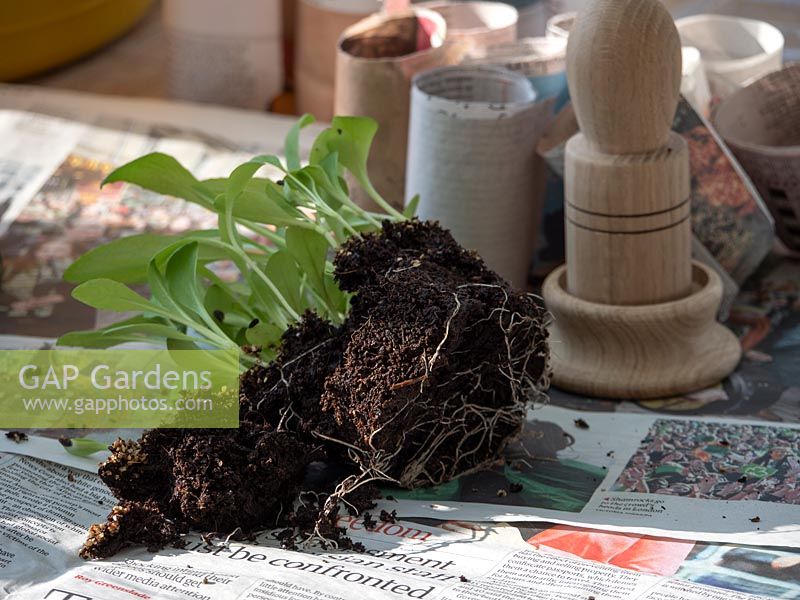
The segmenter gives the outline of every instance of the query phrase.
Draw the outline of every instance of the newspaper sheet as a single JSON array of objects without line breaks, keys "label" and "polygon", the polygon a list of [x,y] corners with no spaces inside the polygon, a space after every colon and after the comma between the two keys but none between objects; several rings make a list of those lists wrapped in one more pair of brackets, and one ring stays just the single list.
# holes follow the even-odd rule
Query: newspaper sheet
[{"label": "newspaper sheet", "polygon": [[687,539],[770,546],[800,547],[800,425],[731,419],[574,411],[552,406],[531,411],[521,437],[507,452],[506,459],[491,470],[468,475],[438,487],[411,491],[391,491],[400,502],[397,512],[405,517],[423,517],[472,521],[517,521],[537,519],[575,525],[600,525],[607,530]]},{"label": "newspaper sheet", "polygon": [[[397,510],[402,517],[484,522],[508,522],[540,520],[569,525],[601,527],[605,530],[682,539],[792,548],[800,548],[800,425],[730,419],[574,411],[550,405],[531,411],[525,429],[496,466],[435,487],[413,490],[385,489],[386,500],[378,509]],[[80,464],[53,440],[32,439],[19,445],[0,435],[0,452],[21,453],[92,471],[97,461],[86,459]],[[116,434],[112,431],[93,432],[94,439],[109,440]]]},{"label": "newspaper sheet", "polygon": [[0,597],[63,600],[173,598],[177,599],[320,600],[415,598],[450,600],[524,600],[555,597],[566,600],[602,599],[695,600],[705,599],[746,600],[757,596],[572,557],[548,549],[541,542],[527,543],[517,528],[449,524],[441,528],[404,521],[379,523],[374,530],[366,530],[363,520],[343,515],[339,521],[353,540],[364,544],[364,552],[340,552],[311,545],[302,552],[281,549],[277,531],[265,532],[252,542],[208,541],[199,536],[187,535],[184,547],[153,553],[143,549],[127,549],[109,561],[85,562],[76,555],[89,525],[102,519],[115,501],[96,475],[73,471],[66,466],[18,455],[0,455]]},{"label": "newspaper sheet", "polygon": [[[71,330],[91,328],[105,324],[106,317],[70,299],[71,286],[61,279],[66,266],[87,250],[118,237],[144,232],[169,233],[216,227],[215,215],[201,207],[122,184],[99,187],[104,177],[114,168],[148,152],[164,152],[174,156],[200,179],[224,176],[255,153],[255,148],[238,151],[216,137],[189,131],[179,131],[169,126],[124,118],[115,113],[94,115],[92,124],[35,113],[0,108],[0,136],[7,141],[0,150],[0,254],[3,266],[0,284],[0,334],[52,338]],[[273,130],[259,150],[280,154],[282,140],[292,121],[279,118],[267,121]],[[0,103],[23,104],[27,96],[4,98],[8,91],[0,87]]]},{"label": "newspaper sheet", "polygon": [[[10,109],[1,111],[0,125],[7,141],[0,153],[0,218],[8,234],[0,239],[0,252],[5,260],[0,293],[0,315],[0,348],[37,348],[52,344],[52,338],[64,331],[105,324],[108,315],[81,311],[69,297],[69,288],[59,288],[62,269],[87,248],[118,236],[144,231],[167,231],[196,226],[195,220],[207,218],[173,199],[167,201],[124,187],[109,186],[99,193],[96,185],[102,177],[103,170],[115,166],[139,153],[159,149],[175,154],[200,177],[227,174],[233,164],[254,153],[280,153],[281,141],[293,120],[239,111],[232,111],[183,103],[107,98],[69,92],[41,92],[20,86],[0,85],[0,108]],[[225,566],[234,562],[217,561],[209,550],[190,551],[188,561],[181,562],[183,554],[172,550],[156,555],[137,551],[122,556],[112,564],[134,569],[134,575],[119,577],[95,571],[93,567],[112,563],[84,563],[75,557],[89,523],[104,519],[113,501],[94,473],[101,453],[86,459],[70,455],[53,439],[46,440],[33,436],[26,443],[14,444],[0,432],[0,452],[17,453],[0,457],[0,490],[16,490],[13,494],[5,493],[0,504],[0,598],[12,591],[25,598],[93,598],[172,597],[168,591],[138,586],[136,570],[153,565],[167,574],[161,583],[181,578],[180,569],[201,568],[215,576],[224,577],[230,572],[251,587],[242,595],[228,594],[227,589],[242,589],[214,583],[211,576],[201,575],[208,582],[200,585],[198,594],[215,597],[260,597],[255,591],[267,581],[281,581],[277,588],[261,593],[263,597],[277,598],[286,597],[289,584],[306,585],[306,590],[293,590],[290,597],[336,598],[356,593],[366,597],[396,597],[397,593],[369,590],[374,596],[368,596],[360,584],[344,593],[341,580],[330,589],[330,577],[309,578],[308,573],[299,573],[299,583],[286,573],[287,569],[278,569],[273,573],[271,565],[255,571],[253,565],[235,564],[250,567],[244,575]],[[796,419],[795,395],[791,391],[797,389],[797,371],[791,358],[791,325],[798,322],[800,304],[795,302],[797,277],[790,273],[787,284],[770,279],[767,291],[753,289],[752,294],[761,300],[767,296],[772,304],[755,322],[752,317],[754,308],[743,313],[747,327],[745,348],[751,347],[752,360],[745,359],[740,372],[721,388],[690,397],[646,407],[645,403],[614,403],[614,408],[609,409],[607,401],[576,398],[553,390],[554,398],[583,407],[597,406],[607,410],[689,410],[743,410],[745,406],[770,418],[786,414],[788,419]],[[659,564],[678,565],[670,571],[654,570],[660,576],[684,573],[685,579],[773,597],[800,598],[799,557],[790,550],[777,548],[704,545],[697,543],[694,548],[695,558],[679,565],[665,561],[663,547],[659,549]],[[531,584],[530,573],[526,573],[525,582],[517,591],[501,592],[490,586],[498,579],[489,577],[494,568],[504,581],[509,575],[500,569],[510,552],[509,547],[502,544],[489,544],[479,535],[474,547],[476,555],[486,556],[492,563],[483,563],[482,570],[467,561],[463,569],[468,582],[459,581],[450,589],[439,587],[429,593],[428,598],[534,598],[538,597],[581,598],[615,598],[614,592],[589,591],[579,581],[563,580],[564,574],[551,586],[548,573],[539,573]],[[516,537],[531,542],[520,549],[565,552],[564,543],[551,540],[546,545],[540,536],[535,543],[529,540],[548,529],[569,528],[565,525],[538,525],[540,531],[522,530],[533,515],[545,515],[544,509],[532,508],[536,503],[526,501],[526,506],[512,508],[519,519],[512,530],[524,532]],[[721,593],[710,588],[658,578],[644,595],[631,597],[656,598],[721,598]],[[500,486],[487,474],[488,495],[462,499],[480,514],[493,510],[502,515],[493,517],[497,520],[510,519],[511,508],[501,503],[510,498],[513,502],[519,492],[509,493],[503,498],[497,495]],[[589,579],[601,579],[608,572],[613,579],[620,564],[626,568],[646,562],[638,554],[633,562],[617,560],[620,556],[632,557],[630,552],[615,553],[613,559],[585,552],[599,545],[581,542],[575,545],[582,550],[566,554],[608,563],[616,569],[593,573]],[[405,499],[387,508],[397,510],[403,518],[411,518],[419,506],[453,504],[450,500],[439,501],[438,495],[436,500]],[[571,510],[550,510],[551,522],[573,523],[577,514],[583,518],[578,521],[605,523],[610,513],[594,513],[595,520],[576,510]],[[106,442],[118,435],[136,438],[136,431],[70,431],[60,433],[72,436],[85,436]],[[567,447],[554,450],[557,460],[543,454],[543,463],[560,464],[569,460],[582,461],[574,451],[585,446],[575,442]],[[640,534],[618,534],[606,531],[587,534],[633,540],[644,539]],[[574,563],[557,563],[555,570],[567,569],[569,573],[580,572],[585,561]],[[558,490],[563,481],[544,493],[569,500],[571,492],[568,485],[565,492]],[[456,515],[437,510],[432,512],[436,519],[467,518],[463,511]],[[592,414],[581,416],[595,433],[601,424]],[[89,227],[92,212],[103,216],[102,227]],[[659,522],[655,531],[667,531],[674,537],[680,537],[664,522]],[[786,377],[765,383],[768,373],[786,373]],[[693,532],[689,539],[719,539],[717,535],[704,535]],[[587,451],[585,461],[591,465],[604,465]],[[406,582],[405,578],[400,585],[408,585],[410,591],[427,587]],[[604,483],[582,493],[590,499]],[[725,592],[725,598],[748,598],[752,596]],[[88,583],[72,576],[91,577],[101,583]],[[13,317],[6,309],[11,305],[9,298],[17,302]],[[56,115],[62,118],[19,112],[26,110]],[[767,543],[760,540],[736,539],[740,543]],[[581,428],[566,430],[573,436],[584,433]],[[364,531],[356,534],[371,549]],[[72,490],[90,490],[77,499]],[[300,141],[306,149],[313,132]],[[785,523],[798,523],[798,518],[795,512]],[[611,438],[628,426],[624,424],[614,429]],[[673,542],[678,549],[687,547],[687,541]],[[475,535],[467,535],[455,541],[476,540]],[[43,463],[37,459],[56,461],[65,466]],[[191,588],[187,587],[183,594],[174,597],[190,597]],[[538,410],[533,416],[542,421],[546,416]],[[703,506],[733,504],[726,501],[709,503]],[[765,363],[762,349],[770,353],[770,361]],[[574,421],[566,417],[564,427],[574,426]],[[602,461],[608,451],[598,452],[596,458]],[[759,506],[773,507],[771,503],[756,500]],[[788,531],[782,535],[797,538],[797,532]],[[80,486],[72,487],[69,471]],[[765,520],[766,511],[751,515]],[[438,535],[441,530],[428,528],[423,530]],[[261,553],[247,544],[247,553]],[[577,539],[571,536],[558,536],[561,541]],[[97,501],[93,504],[86,499],[86,493]],[[510,478],[499,482],[509,488]],[[60,238],[70,241],[68,246],[59,243]],[[9,152],[12,138],[17,147]],[[644,531],[653,526],[648,518]],[[105,193],[112,194],[115,200],[104,198]],[[71,592],[73,585],[79,585],[79,591]],[[35,458],[19,457],[20,452]],[[607,527],[603,529],[624,529],[617,526]],[[766,335],[768,344],[759,342]],[[131,593],[124,586],[134,585]],[[3,480],[3,474],[9,474],[9,480]],[[60,432],[46,432],[53,437]],[[428,547],[417,549],[428,553]],[[478,586],[469,590],[471,582]],[[282,589],[282,597],[274,589]],[[268,543],[259,541],[259,548]],[[635,443],[628,448],[632,454]],[[616,515],[627,522],[631,519]],[[151,221],[153,214],[161,216]],[[408,529],[412,524],[402,523]],[[13,231],[16,237],[8,237]]]}]

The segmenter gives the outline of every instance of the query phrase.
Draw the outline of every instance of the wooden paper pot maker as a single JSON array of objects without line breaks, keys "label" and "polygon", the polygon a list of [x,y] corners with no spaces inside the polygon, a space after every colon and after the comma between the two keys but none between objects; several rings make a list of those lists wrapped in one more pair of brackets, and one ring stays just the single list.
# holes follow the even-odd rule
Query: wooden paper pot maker
[{"label": "wooden paper pot maker", "polygon": [[682,394],[717,383],[734,369],[741,355],[737,337],[715,320],[723,289],[716,273],[691,259],[690,186],[688,151],[685,141],[670,129],[677,105],[681,75],[681,45],[673,21],[658,0],[593,0],[578,18],[570,34],[567,53],[567,72],[573,104],[581,132],[568,141],[566,152],[565,195],[566,265],[553,272],[544,283],[544,299],[555,320],[550,331],[555,385],[581,394],[625,398],[650,398]]}]

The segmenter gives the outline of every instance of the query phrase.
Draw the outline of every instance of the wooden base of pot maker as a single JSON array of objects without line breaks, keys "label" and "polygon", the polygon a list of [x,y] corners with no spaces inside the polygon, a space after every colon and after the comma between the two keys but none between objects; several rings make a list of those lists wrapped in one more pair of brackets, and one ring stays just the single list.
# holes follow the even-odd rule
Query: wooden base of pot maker
[{"label": "wooden base of pot maker", "polygon": [[704,265],[695,261],[692,265],[693,289],[691,294],[679,300],[656,304],[633,306],[614,306],[585,301],[568,294],[566,283],[566,268],[562,266],[551,273],[544,283],[543,296],[554,319],[550,332],[554,384],[563,389],[586,395],[616,398],[653,398],[680,395],[716,384],[734,369],[740,358],[741,350],[739,341],[731,331],[715,320],[722,296],[722,284],[717,274]]}]

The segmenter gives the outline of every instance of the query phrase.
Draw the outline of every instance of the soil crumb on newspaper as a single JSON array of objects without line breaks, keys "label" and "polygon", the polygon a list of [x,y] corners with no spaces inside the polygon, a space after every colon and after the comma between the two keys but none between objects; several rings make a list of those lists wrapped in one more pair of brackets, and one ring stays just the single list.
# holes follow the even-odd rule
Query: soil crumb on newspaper
[{"label": "soil crumb on newspaper", "polygon": [[[283,547],[295,549],[312,542],[327,548],[354,548],[337,524],[340,505],[356,515],[373,508],[379,482],[411,488],[438,484],[492,464],[522,427],[529,402],[541,394],[549,379],[545,310],[535,297],[513,289],[471,252],[464,250],[437,224],[414,221],[384,224],[382,231],[352,238],[341,247],[334,260],[336,280],[343,290],[355,293],[348,318],[338,327],[309,312],[285,332],[277,360],[243,373],[239,400],[240,426],[234,430],[152,430],[137,441],[116,441],[98,473],[119,501],[104,523],[94,525],[80,554],[86,558],[107,558],[129,544],[142,544],[153,550],[177,543],[191,529],[214,533],[222,539],[243,539],[265,529],[278,528]],[[332,483],[316,484],[307,477],[311,463],[326,463],[338,475]],[[395,520],[395,512],[380,515],[381,520]]]},{"label": "soil crumb on newspaper", "polygon": [[18,444],[28,441],[28,436],[26,433],[19,431],[10,431],[5,434],[6,438]]}]

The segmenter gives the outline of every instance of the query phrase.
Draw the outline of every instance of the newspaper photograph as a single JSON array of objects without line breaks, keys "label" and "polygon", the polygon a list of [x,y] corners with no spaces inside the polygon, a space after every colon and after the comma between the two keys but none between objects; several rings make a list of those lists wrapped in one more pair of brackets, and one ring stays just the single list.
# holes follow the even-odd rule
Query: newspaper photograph
[{"label": "newspaper photograph", "polygon": [[64,271],[77,258],[90,249],[117,238],[143,233],[175,234],[192,229],[216,228],[216,220],[211,212],[199,206],[120,183],[100,187],[103,179],[113,168],[147,152],[164,152],[175,156],[200,179],[224,176],[249,155],[190,139],[163,137],[164,131],[158,126],[129,123],[127,129],[116,129],[67,121],[59,118],[15,111],[0,111],[0,134],[15,139],[14,156],[0,159],[0,251],[3,267],[0,283],[0,305],[4,322],[2,334],[52,338],[75,329],[90,329],[104,324],[102,315],[70,298],[72,285],[63,280]]},{"label": "newspaper photograph", "polygon": [[800,598],[800,552],[787,548],[742,546],[628,534],[538,522],[514,524],[523,540],[538,550],[563,556],[578,557],[619,567],[638,572],[660,575],[740,592],[766,595],[778,598]]},{"label": "newspaper photograph", "polygon": [[[286,600],[305,599],[344,600],[355,596],[366,599],[415,598],[450,600],[525,600],[557,596],[564,599],[741,600],[764,597],[737,590],[748,584],[747,577],[709,579],[710,585],[692,581],[690,568],[679,578],[673,577],[679,565],[690,564],[691,543],[652,539],[531,524],[523,528],[449,522],[432,525],[392,519],[366,525],[365,519],[342,515],[338,521],[361,551],[340,551],[311,544],[301,551],[282,549],[280,531],[268,531],[246,542],[188,534],[179,546],[153,553],[141,548],[124,550],[112,560],[85,561],[77,556],[89,525],[103,518],[115,499],[96,475],[54,463],[15,454],[0,455],[0,588],[12,598],[73,600],[141,598]],[[580,535],[608,551],[582,556],[564,549]],[[768,555],[789,573],[797,569],[798,555],[784,551]],[[647,554],[655,552],[669,556],[659,568],[647,567]],[[796,587],[784,585],[785,597],[795,597]],[[781,581],[778,577],[770,589],[780,589]]]},{"label": "newspaper photograph", "polygon": [[800,512],[800,425],[700,417],[669,417],[652,414],[606,413],[575,411],[547,405],[529,412],[527,426],[506,453],[506,460],[489,471],[476,472],[437,487],[410,491],[394,490],[388,493],[399,500],[398,513],[406,517],[423,517],[472,521],[496,521],[545,520],[574,525],[603,525],[604,529],[687,539],[775,546],[800,547],[800,526],[786,523],[797,523]]}]

